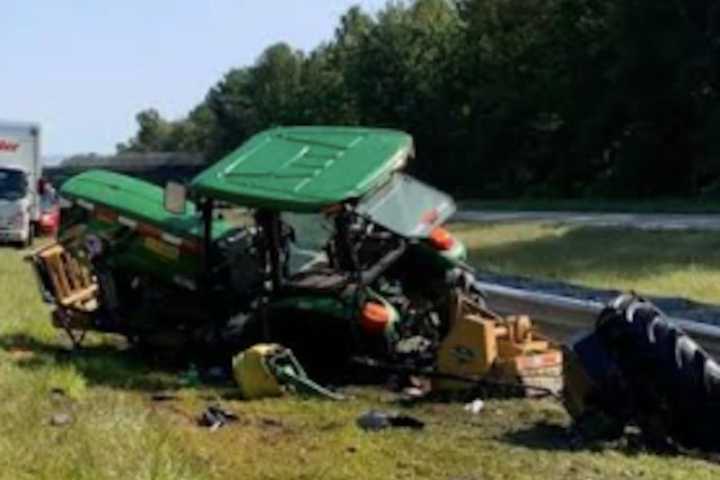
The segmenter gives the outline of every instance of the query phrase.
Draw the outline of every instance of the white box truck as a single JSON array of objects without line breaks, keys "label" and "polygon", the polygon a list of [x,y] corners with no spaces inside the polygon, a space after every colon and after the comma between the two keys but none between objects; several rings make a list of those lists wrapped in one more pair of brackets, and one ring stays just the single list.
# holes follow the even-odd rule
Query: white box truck
[{"label": "white box truck", "polygon": [[41,184],[42,170],[40,143],[40,129],[38,125],[28,123],[0,121],[0,242],[11,242],[27,246],[32,243],[35,228],[40,216],[39,194],[38,190],[42,188]]}]

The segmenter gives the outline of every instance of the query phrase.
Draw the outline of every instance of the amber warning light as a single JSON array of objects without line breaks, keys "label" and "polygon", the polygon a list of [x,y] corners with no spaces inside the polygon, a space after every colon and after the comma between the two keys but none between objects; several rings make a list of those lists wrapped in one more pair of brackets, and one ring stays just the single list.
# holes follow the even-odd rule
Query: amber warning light
[{"label": "amber warning light", "polygon": [[438,250],[444,251],[449,250],[455,245],[455,241],[452,235],[445,229],[441,227],[437,227],[432,230],[429,236],[430,243]]}]

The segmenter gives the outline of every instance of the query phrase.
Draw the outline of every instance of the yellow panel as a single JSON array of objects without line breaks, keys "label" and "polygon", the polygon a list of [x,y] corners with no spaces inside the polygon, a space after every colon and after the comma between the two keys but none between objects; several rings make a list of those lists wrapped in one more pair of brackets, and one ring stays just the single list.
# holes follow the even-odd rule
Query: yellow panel
[{"label": "yellow panel", "polygon": [[[466,315],[457,319],[448,335],[441,343],[438,354],[438,372],[471,377],[481,377],[488,373],[497,357],[497,344],[495,340],[495,322],[491,320],[486,320],[474,315]],[[460,382],[444,381],[438,383],[438,387],[451,389],[467,387],[467,385]]]}]

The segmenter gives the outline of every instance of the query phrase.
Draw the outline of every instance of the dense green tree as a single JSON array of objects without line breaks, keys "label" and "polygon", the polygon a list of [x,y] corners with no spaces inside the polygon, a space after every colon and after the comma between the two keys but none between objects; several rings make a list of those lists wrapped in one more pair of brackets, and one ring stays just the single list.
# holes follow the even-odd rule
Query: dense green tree
[{"label": "dense green tree", "polygon": [[252,134],[276,124],[337,124],[391,127],[409,131],[416,138],[418,157],[412,166],[415,173],[461,195],[508,196],[512,195],[575,196],[600,195],[685,195],[720,191],[720,3],[715,0],[419,0],[389,3],[373,16],[354,6],[341,17],[333,38],[306,54],[282,43],[267,47],[254,64],[231,69],[209,90],[204,101],[182,119],[169,121],[152,109],[137,114],[138,133],[118,149],[122,151],[203,151],[211,160],[236,147]]},{"label": "dense green tree", "polygon": [[138,125],[138,132],[135,138],[131,139],[127,144],[122,144],[118,145],[118,149],[122,151],[147,152],[150,151],[162,151],[169,145],[172,128],[171,123],[165,120],[156,109],[151,108],[140,112],[136,115],[136,121]]},{"label": "dense green tree", "polygon": [[207,105],[203,103],[193,109],[186,119],[175,121],[167,121],[154,109],[145,110],[137,114],[138,131],[137,135],[126,143],[121,143],[116,146],[119,153],[134,152],[185,152],[204,153],[213,150],[213,140],[216,132],[215,119]]}]

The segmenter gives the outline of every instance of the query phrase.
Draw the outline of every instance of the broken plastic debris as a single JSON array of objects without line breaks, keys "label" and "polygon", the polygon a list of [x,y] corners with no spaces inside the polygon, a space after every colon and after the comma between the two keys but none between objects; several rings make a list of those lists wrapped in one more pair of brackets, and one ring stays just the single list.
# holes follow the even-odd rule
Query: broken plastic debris
[{"label": "broken plastic debris", "polygon": [[224,409],[217,405],[209,405],[205,411],[203,411],[198,420],[198,425],[209,428],[212,432],[221,427],[238,419],[237,415]]},{"label": "broken plastic debris", "polygon": [[417,418],[401,414],[371,410],[361,415],[357,420],[358,426],[364,430],[373,431],[377,431],[392,427],[419,429],[424,428],[425,423]]},{"label": "broken plastic debris", "polygon": [[464,406],[464,410],[476,415],[478,414],[484,409],[485,405],[484,401],[480,399],[475,399],[475,400],[469,403]]},{"label": "broken plastic debris", "polygon": [[72,422],[72,418],[70,414],[64,413],[55,413],[50,419],[50,425],[55,426],[64,426],[68,425]]}]

